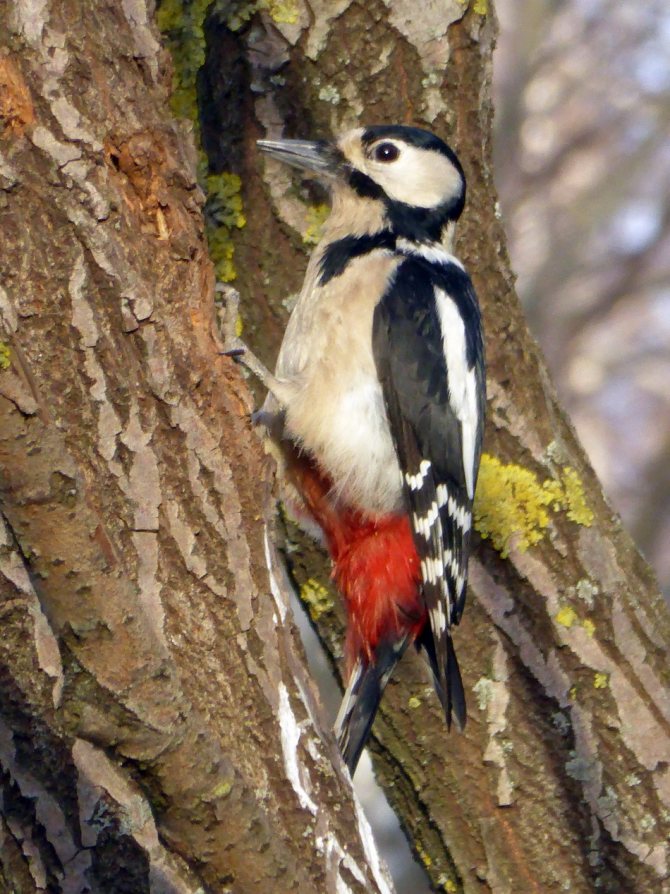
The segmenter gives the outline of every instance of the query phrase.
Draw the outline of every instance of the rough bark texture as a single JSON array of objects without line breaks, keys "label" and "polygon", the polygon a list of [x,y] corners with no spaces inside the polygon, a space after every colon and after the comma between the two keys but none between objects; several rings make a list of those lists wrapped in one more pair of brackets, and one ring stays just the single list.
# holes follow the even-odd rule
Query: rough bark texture
[{"label": "rough bark texture", "polygon": [[[171,120],[167,103],[168,64],[143,0],[89,3],[84,17],[76,0],[15,0],[1,13],[0,260],[0,431],[1,571],[0,882],[7,890],[130,891],[389,891],[329,736],[323,738],[286,612],[286,583],[273,556],[269,470],[248,427],[249,393],[229,360],[221,358],[213,323],[213,276],[206,254],[191,135]],[[297,187],[289,172],[257,162],[255,137],[321,135],[363,122],[404,121],[427,125],[449,137],[465,165],[470,194],[457,245],[481,296],[487,329],[490,405],[486,452],[497,459],[483,505],[511,505],[505,524],[484,514],[479,524],[493,539],[480,544],[472,569],[472,597],[457,637],[472,712],[466,734],[447,736],[419,664],[405,661],[377,723],[376,769],[438,891],[667,891],[670,819],[669,618],[649,573],[609,509],[556,400],[513,293],[490,165],[490,66],[495,24],[486,3],[431,2],[414,22],[415,2],[295,2],[261,4],[215,4],[199,91],[210,111],[201,131],[213,171],[240,174],[247,221],[234,240],[246,331],[269,360],[288,315],[284,300],[299,287],[314,216],[306,187]],[[325,599],[315,613],[324,640],[340,655],[338,614]],[[299,582],[314,574],[308,546],[292,562]],[[541,484],[547,479],[573,491],[572,502]]]},{"label": "rough bark texture", "polygon": [[[248,225],[235,240],[245,323],[255,345],[270,360],[277,343],[277,320],[286,320],[285,297],[299,288],[303,265],[294,264],[296,246],[311,235],[313,195],[290,172],[263,161],[263,187],[259,186],[252,138],[323,135],[367,122],[405,121],[430,127],[449,137],[464,163],[469,186],[467,209],[458,231],[457,250],[472,273],[484,308],[489,366],[489,411],[485,471],[479,493],[481,541],[471,568],[471,599],[457,636],[472,716],[464,736],[447,735],[421,665],[407,660],[391,686],[376,727],[376,769],[437,889],[503,892],[667,891],[669,878],[670,752],[668,680],[669,618],[652,575],[613,515],[560,407],[515,296],[495,194],[491,164],[490,74],[495,22],[488,4],[435,3],[421,7],[400,0],[360,4],[344,0],[336,4],[293,4],[294,17],[268,16],[250,26],[219,26],[229,42],[225,61],[210,46],[207,66],[220,65],[219,83],[246,87],[239,155],[231,162],[242,176]],[[306,545],[288,553],[293,572],[334,660],[341,656],[341,610],[314,582],[319,552]],[[280,223],[268,224],[272,210]]]},{"label": "rough bark texture", "polygon": [[0,66],[0,215],[2,288],[0,292],[0,613],[0,891],[236,891],[390,891],[331,737],[324,738],[314,714],[312,692],[292,632],[286,594],[268,535],[272,522],[268,467],[248,422],[249,400],[231,360],[222,357],[213,325],[214,281],[203,233],[202,195],[195,182],[195,156],[190,128],[174,124],[169,109],[170,64],[144,2],[57,2],[18,0],[2,7]]}]

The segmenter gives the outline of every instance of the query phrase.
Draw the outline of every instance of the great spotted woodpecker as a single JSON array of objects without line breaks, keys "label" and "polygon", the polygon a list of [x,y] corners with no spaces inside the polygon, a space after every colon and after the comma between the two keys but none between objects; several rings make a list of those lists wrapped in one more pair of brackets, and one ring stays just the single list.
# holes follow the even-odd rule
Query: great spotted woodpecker
[{"label": "great spotted woodpecker", "polygon": [[260,372],[270,392],[262,415],[282,453],[286,474],[294,489],[292,503],[295,514],[321,533],[333,561],[333,576],[346,601],[348,683],[335,728],[345,761],[353,774],[367,739],[383,690],[398,660],[412,642],[426,654],[449,727],[453,716],[460,729],[467,719],[464,691],[452,641],[452,626],[459,622],[464,605],[474,497],[480,456],[485,405],[484,351],[479,308],[470,278],[451,250],[455,224],[465,205],[465,178],[457,156],[442,140],[425,130],[404,126],[374,126],[350,131],[335,142],[294,140],[258,141],[261,150],[276,159],[314,173],[331,188],[332,210],[308,266],[302,290],[286,330],[274,374]]}]

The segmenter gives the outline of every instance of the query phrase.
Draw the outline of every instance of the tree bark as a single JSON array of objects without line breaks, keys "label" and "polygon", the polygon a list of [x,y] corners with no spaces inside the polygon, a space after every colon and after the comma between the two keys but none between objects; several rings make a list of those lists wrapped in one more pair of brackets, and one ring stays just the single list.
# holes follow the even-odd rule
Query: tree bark
[{"label": "tree bark", "polygon": [[[294,261],[297,237],[311,237],[310,194],[289,172],[266,163],[261,190],[251,162],[253,137],[322,135],[367,122],[403,121],[427,126],[449,137],[465,166],[469,186],[466,212],[458,230],[457,251],[472,274],[483,305],[488,351],[489,417],[482,478],[478,494],[478,529],[486,537],[477,547],[471,571],[471,600],[456,638],[470,700],[471,717],[465,736],[447,736],[421,666],[408,660],[388,690],[375,731],[376,771],[436,889],[474,891],[659,891],[668,889],[668,838],[670,815],[670,709],[667,661],[670,633],[668,614],[651,573],[613,514],[562,410],[516,299],[492,180],[490,80],[495,21],[488,4],[438,3],[414,16],[415,4],[399,1],[374,4],[311,4],[291,22],[267,21],[266,29],[225,27],[228,62],[207,53],[208,79],[218,64],[220,83],[230,82],[246,59],[246,108],[239,170],[243,178],[249,223],[236,240],[240,287],[250,341],[270,360],[277,343],[277,319],[286,319],[285,297],[299,288],[302,269]],[[336,664],[341,654],[342,618],[336,596],[320,589],[318,551],[305,542],[298,553],[293,542],[286,556],[319,631]]]},{"label": "tree bark", "polygon": [[0,409],[0,554],[2,633],[0,644],[0,889],[8,891],[389,892],[390,886],[330,735],[323,732],[288,611],[286,590],[270,539],[273,512],[267,463],[248,422],[249,399],[232,361],[221,356],[214,320],[214,278],[206,247],[191,128],[173,122],[168,105],[170,64],[144,2],[17,2],[2,8],[0,187],[2,250]]},{"label": "tree bark", "polygon": [[[85,17],[74,0],[16,0],[2,13],[0,187],[2,290],[0,294],[0,466],[2,607],[0,881],[8,890],[191,891],[390,891],[331,738],[322,728],[287,609],[288,582],[274,552],[271,471],[249,429],[249,391],[221,349],[213,322],[213,275],[205,247],[192,134],[167,111],[169,66],[143,0],[89,3]],[[233,247],[247,336],[268,360],[276,348],[318,219],[313,195],[283,170],[257,162],[255,137],[321,135],[365,122],[400,121],[426,125],[451,139],[464,164],[470,190],[457,248],[472,274],[484,308],[489,366],[488,456],[478,498],[481,541],[471,566],[471,598],[456,639],[471,707],[466,734],[448,736],[419,663],[405,660],[384,701],[374,744],[376,770],[438,891],[667,891],[670,755],[667,653],[670,624],[651,575],[611,512],[561,410],[513,293],[490,162],[490,75],[495,23],[487,3],[434,2],[415,17],[408,1],[295,3],[219,4],[193,3],[181,25],[161,3],[162,27],[203,51],[198,95],[208,106],[199,131],[213,175],[240,174],[245,215],[230,201],[226,244],[211,239],[219,272]],[[311,609],[334,661],[341,653],[341,611],[312,580],[323,559],[305,542],[289,552],[291,571]],[[176,55],[173,95],[189,99],[183,63]]]}]

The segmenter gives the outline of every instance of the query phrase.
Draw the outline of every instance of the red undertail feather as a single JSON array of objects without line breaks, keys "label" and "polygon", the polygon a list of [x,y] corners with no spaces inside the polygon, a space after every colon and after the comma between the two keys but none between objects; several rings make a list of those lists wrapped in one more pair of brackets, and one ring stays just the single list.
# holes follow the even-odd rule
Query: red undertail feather
[{"label": "red undertail feather", "polygon": [[411,642],[418,636],[426,621],[426,611],[420,595],[420,566],[407,515],[391,515],[379,518],[367,517],[357,510],[341,506],[332,498],[330,482],[307,457],[294,455],[290,467],[290,472],[311,514],[323,531],[333,563],[333,577],[346,601],[349,620],[347,635],[347,660],[349,671],[359,656],[374,664],[376,649],[380,642],[401,639],[409,633]]},{"label": "red undertail feather", "polygon": [[425,622],[425,611],[419,599],[419,562],[407,519],[403,516],[391,516],[378,521],[361,522],[359,526],[350,528],[350,537],[344,549],[334,556],[334,579],[346,599],[350,620],[347,636],[347,656],[350,667],[359,654],[372,661],[379,642],[398,639],[410,631],[412,640],[417,636]]}]

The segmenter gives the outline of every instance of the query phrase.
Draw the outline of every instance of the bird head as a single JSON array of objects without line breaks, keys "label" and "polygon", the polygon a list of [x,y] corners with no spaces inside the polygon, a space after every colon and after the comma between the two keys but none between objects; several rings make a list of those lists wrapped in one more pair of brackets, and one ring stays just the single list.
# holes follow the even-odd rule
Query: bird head
[{"label": "bird head", "polygon": [[[372,220],[376,217],[397,234],[416,241],[441,241],[462,212],[465,199],[465,178],[458,158],[447,144],[429,131],[402,125],[381,125],[351,130],[335,141],[265,140],[258,142],[259,148],[271,156],[290,165],[310,172],[331,188],[334,213],[345,222],[348,215],[351,219]],[[368,214],[361,214],[365,206]],[[370,214],[375,208],[378,214]]]}]

